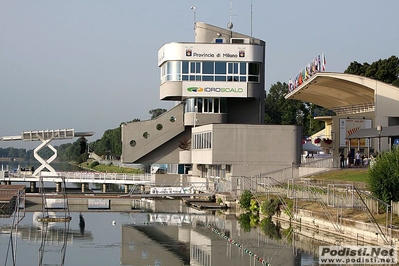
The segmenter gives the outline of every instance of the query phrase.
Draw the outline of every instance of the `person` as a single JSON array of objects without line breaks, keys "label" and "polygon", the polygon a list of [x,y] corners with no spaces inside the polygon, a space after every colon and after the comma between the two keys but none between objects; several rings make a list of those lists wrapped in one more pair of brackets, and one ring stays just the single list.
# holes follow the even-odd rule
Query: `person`
[{"label": "person", "polygon": [[357,151],[356,155],[355,153],[355,165],[356,167],[360,167],[360,162],[361,158],[360,151]]},{"label": "person", "polygon": [[345,166],[345,157],[342,151],[340,154],[340,168],[344,168]]},{"label": "person", "polygon": [[351,152],[349,152],[347,157],[348,159],[348,167],[351,167],[352,163],[352,156]]}]

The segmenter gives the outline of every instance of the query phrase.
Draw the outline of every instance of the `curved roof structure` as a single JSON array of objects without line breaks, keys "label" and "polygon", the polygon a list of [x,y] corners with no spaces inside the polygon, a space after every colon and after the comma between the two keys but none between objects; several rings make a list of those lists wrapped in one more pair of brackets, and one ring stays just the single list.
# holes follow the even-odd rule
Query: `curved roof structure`
[{"label": "curved roof structure", "polygon": [[287,99],[295,99],[309,102],[329,109],[335,111],[345,108],[362,107],[368,109],[374,109],[375,99],[375,90],[377,83],[381,83],[381,82],[368,78],[360,76],[349,74],[325,72],[318,72],[297,88],[289,93],[284,97]]}]

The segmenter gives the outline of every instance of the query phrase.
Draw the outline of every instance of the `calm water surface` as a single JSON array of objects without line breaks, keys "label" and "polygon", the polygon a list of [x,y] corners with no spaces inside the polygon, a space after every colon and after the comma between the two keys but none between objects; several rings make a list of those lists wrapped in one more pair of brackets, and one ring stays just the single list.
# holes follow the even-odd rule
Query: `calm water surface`
[{"label": "calm water surface", "polygon": [[[267,233],[255,227],[249,231],[242,229],[234,214],[215,212],[198,211],[187,207],[179,201],[169,200],[140,200],[133,203],[135,209],[125,206],[117,210],[91,211],[85,206],[70,206],[72,219],[69,223],[61,222],[45,224],[38,222],[36,218],[44,216],[39,206],[28,207],[23,218],[14,232],[10,235],[10,230],[13,220],[9,218],[0,218],[0,265],[17,265],[21,266],[42,265],[61,265],[70,266],[84,265],[162,266],[196,265],[211,266],[227,265],[246,266],[262,266],[261,262],[253,257],[253,253],[273,265],[318,265],[314,255],[318,248],[319,243],[303,238],[290,237],[289,239],[279,233]],[[59,171],[78,171],[67,164],[51,165]],[[47,213],[51,216],[59,217],[66,214],[61,211]],[[28,162],[19,163],[22,168],[34,165]],[[18,162],[14,163],[11,167],[18,167]],[[13,250],[16,255],[13,260]]]},{"label": "calm water surface", "polygon": [[[257,229],[246,232],[240,228],[237,220],[205,212],[177,213],[165,213],[157,212],[147,213],[102,211],[104,212],[74,212],[70,213],[72,220],[68,223],[61,222],[44,225],[37,221],[37,217],[42,217],[42,212],[27,212],[11,240],[9,229],[10,219],[1,219],[0,256],[2,265],[13,265],[11,242],[14,246],[16,251],[16,265],[63,265],[67,266],[86,265],[102,265],[106,266],[121,265],[145,266],[152,265],[174,266],[181,265],[224,265],[253,266],[262,264],[233,243],[239,244],[246,249],[263,258],[273,265],[318,265],[312,255],[291,246],[289,242],[283,239],[279,241],[272,240]],[[84,229],[81,222],[80,213],[84,220]],[[227,240],[232,239],[233,244]]]}]

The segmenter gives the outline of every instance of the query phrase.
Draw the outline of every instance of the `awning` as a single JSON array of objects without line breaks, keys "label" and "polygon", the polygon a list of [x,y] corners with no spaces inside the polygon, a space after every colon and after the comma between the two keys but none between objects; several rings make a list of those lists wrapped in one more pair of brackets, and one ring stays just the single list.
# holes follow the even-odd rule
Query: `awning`
[{"label": "awning", "polygon": [[305,151],[316,152],[323,151],[323,149],[318,146],[315,145],[310,142],[305,142],[303,145],[302,150]]},{"label": "awning", "polygon": [[392,126],[388,127],[382,127],[382,131],[379,131],[375,128],[361,129],[347,137],[345,138],[348,139],[355,139],[370,138],[389,137],[399,136],[399,126]]}]

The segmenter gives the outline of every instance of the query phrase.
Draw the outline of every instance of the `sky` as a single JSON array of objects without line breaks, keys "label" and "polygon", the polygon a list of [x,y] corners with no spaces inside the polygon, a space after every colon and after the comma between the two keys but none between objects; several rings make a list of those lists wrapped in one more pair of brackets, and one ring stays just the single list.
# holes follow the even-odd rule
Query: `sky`
[{"label": "sky", "polygon": [[[326,56],[326,72],[343,72],[351,62],[369,63],[395,55],[399,57],[399,0],[374,1],[368,0],[303,1],[289,0],[274,1],[250,0],[81,0],[56,1],[52,0],[0,0],[0,110],[1,114],[0,137],[19,135],[24,131],[39,130],[73,129],[77,132],[95,131],[94,136],[87,138],[89,142],[100,139],[106,130],[117,128],[120,124],[137,118],[141,120],[150,119],[149,110],[159,108],[171,109],[175,103],[159,100],[160,71],[157,65],[157,52],[165,44],[171,42],[194,42],[193,19],[227,29],[227,22],[232,22],[234,31],[266,41],[266,90],[279,81],[288,83],[289,78],[294,76],[321,52]],[[11,147],[33,149],[41,143],[17,141],[9,142],[0,141],[0,148]],[[56,146],[65,142],[53,141],[51,145]]]}]

